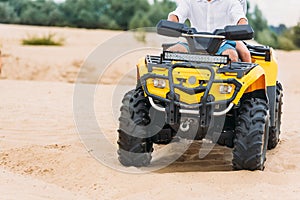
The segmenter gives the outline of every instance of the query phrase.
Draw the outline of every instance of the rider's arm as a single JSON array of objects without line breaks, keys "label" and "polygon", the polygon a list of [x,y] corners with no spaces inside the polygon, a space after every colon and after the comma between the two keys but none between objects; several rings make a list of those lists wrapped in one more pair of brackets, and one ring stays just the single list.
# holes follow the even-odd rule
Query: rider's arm
[{"label": "rider's arm", "polygon": [[244,25],[248,24],[248,20],[245,18],[241,18],[238,22],[237,24],[240,25]]},{"label": "rider's arm", "polygon": [[239,1],[241,4],[243,8],[244,13],[247,14],[247,1],[245,0],[239,0]]},{"label": "rider's arm", "polygon": [[245,14],[242,6],[239,1],[235,1],[237,0],[230,2],[232,3],[230,9],[230,11],[229,11],[232,21],[233,24],[241,25],[244,24],[248,24],[248,21]]},{"label": "rider's arm", "polygon": [[168,16],[168,20],[174,22],[179,22],[179,20],[177,16],[173,14],[171,14]]},{"label": "rider's arm", "polygon": [[168,14],[168,20],[175,22],[185,23],[186,19],[190,17],[190,5],[188,0],[181,0],[179,1],[178,1],[176,10]]}]

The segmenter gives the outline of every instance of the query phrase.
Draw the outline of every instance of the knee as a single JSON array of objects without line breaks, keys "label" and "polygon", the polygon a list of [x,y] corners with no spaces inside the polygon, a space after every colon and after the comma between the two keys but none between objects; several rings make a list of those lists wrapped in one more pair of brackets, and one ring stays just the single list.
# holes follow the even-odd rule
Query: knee
[{"label": "knee", "polygon": [[174,45],[168,48],[167,51],[178,52],[183,52],[187,53],[188,51],[184,45],[180,44],[175,44],[177,45]]},{"label": "knee", "polygon": [[238,62],[238,57],[239,59],[237,51],[233,49],[228,49],[226,50],[221,54],[224,55],[228,55],[232,63],[233,62]]},{"label": "knee", "polygon": [[251,55],[249,51],[247,50],[240,52],[239,55],[242,61],[245,62],[251,62]]}]

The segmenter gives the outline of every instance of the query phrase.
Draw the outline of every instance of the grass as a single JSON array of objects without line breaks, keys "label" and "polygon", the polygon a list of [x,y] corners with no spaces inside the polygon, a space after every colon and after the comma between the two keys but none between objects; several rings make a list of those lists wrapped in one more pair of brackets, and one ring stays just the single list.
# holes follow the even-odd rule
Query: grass
[{"label": "grass", "polygon": [[25,45],[38,45],[43,46],[41,45],[48,46],[63,46],[64,44],[64,38],[57,38],[55,33],[49,33],[42,36],[38,36],[34,35],[29,36],[25,39],[22,40],[22,44]]},{"label": "grass", "polygon": [[146,30],[142,28],[137,28],[139,29],[134,30],[134,37],[138,42],[147,43],[146,37],[147,35]]}]

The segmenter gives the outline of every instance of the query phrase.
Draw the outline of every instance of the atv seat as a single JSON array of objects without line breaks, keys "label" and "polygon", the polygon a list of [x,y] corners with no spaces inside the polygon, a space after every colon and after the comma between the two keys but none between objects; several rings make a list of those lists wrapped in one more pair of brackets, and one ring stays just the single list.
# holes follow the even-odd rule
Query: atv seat
[{"label": "atv seat", "polygon": [[271,51],[270,47],[266,46],[263,46],[251,45],[244,42],[250,52],[251,56],[253,56],[264,57],[265,61],[271,61]]}]

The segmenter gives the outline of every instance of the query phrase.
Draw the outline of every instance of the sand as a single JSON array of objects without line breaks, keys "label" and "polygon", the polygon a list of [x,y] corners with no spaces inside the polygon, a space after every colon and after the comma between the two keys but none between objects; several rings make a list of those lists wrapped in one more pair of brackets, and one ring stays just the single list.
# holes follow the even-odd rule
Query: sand
[{"label": "sand", "polygon": [[[137,56],[144,55],[144,50],[137,53],[128,53],[117,61],[112,63],[109,69],[97,72],[91,63],[87,64],[86,59],[98,45],[123,33],[115,31],[38,27],[7,25],[0,25],[0,42],[3,62],[0,85],[0,199],[166,199],[299,199],[300,191],[300,122],[300,109],[298,104],[300,96],[299,64],[300,51],[285,52],[277,51],[279,64],[279,79],[284,87],[284,99],[281,141],[276,149],[267,152],[266,166],[264,171],[231,171],[231,149],[217,146],[205,159],[197,159],[199,143],[194,143],[188,151],[181,158],[171,165],[152,172],[135,174],[119,171],[133,170],[124,168],[117,163],[115,153],[105,146],[97,147],[97,140],[90,144],[82,142],[83,136],[97,136],[97,128],[88,126],[91,121],[97,122],[106,140],[115,148],[116,143],[120,98],[134,83],[134,65],[137,61]],[[20,40],[31,34],[44,34],[51,32],[66,39],[64,47],[36,47],[20,45]],[[85,106],[77,95],[78,85],[89,91],[94,91],[95,102],[91,107],[95,108],[95,114],[89,113]],[[179,148],[175,143],[166,148],[166,152]],[[75,82],[81,69],[81,84]],[[104,158],[98,153],[99,151],[105,152]],[[93,73],[103,73],[100,78]],[[95,87],[94,81],[102,83]],[[119,46],[127,45],[126,40]],[[111,161],[114,165],[106,166]],[[171,157],[169,153],[165,158]],[[86,127],[81,125],[86,122]]]}]

